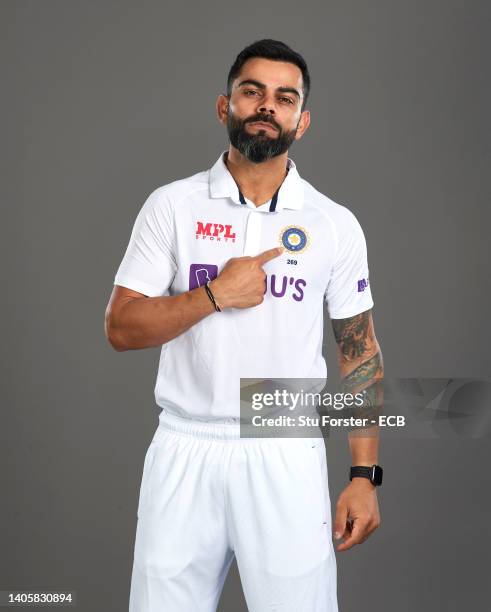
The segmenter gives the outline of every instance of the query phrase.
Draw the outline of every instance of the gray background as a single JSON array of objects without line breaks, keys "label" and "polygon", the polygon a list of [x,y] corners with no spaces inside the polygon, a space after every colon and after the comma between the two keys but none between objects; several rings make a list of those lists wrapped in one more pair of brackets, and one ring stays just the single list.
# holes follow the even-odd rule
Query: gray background
[{"label": "gray background", "polygon": [[[388,376],[487,377],[491,371],[489,344],[489,107],[489,3],[452,1],[357,1],[238,3],[4,1],[0,4],[3,140],[2,220],[4,333],[1,446],[0,589],[41,588],[76,589],[79,611],[127,610],[138,495],[144,454],[158,422],[153,393],[159,350],[114,353],[103,335],[104,309],[136,215],[148,194],[160,185],[210,167],[228,143],[214,112],[215,97],[224,91],[227,71],[239,50],[263,36],[282,39],[304,55],[312,75],[310,131],[290,150],[301,174],[318,189],[355,212],[367,236],[376,328]],[[384,440],[379,459],[387,475],[379,496],[383,524],[365,544],[338,555],[340,611],[484,610],[489,604],[489,476],[484,467],[490,461],[489,437],[426,440]],[[345,438],[330,440],[328,458],[332,504],[344,486],[350,459]],[[225,584],[220,611],[246,610],[235,564]],[[331,326],[326,318],[328,364],[335,375]]]}]

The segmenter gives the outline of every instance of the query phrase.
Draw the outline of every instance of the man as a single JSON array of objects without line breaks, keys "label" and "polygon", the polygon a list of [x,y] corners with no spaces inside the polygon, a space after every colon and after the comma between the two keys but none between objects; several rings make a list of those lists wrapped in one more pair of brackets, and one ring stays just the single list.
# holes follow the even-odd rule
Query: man
[{"label": "man", "polygon": [[[326,364],[322,355],[323,305],[326,300],[339,348],[339,361],[345,390],[363,390],[370,406],[382,374],[382,358],[373,327],[366,247],[363,232],[352,212],[321,194],[299,176],[295,163],[287,156],[289,146],[304,135],[310,124],[310,113],[305,108],[311,80],[304,59],[282,42],[267,39],[255,42],[239,54],[229,73],[226,95],[219,95],[216,107],[219,120],[227,128],[230,144],[210,169],[157,188],[148,198],[137,217],[106,312],[106,335],[117,351],[162,346],[155,396],[160,408],[159,425],[145,457],[139,502],[130,602],[130,612],[214,612],[230,565],[235,554],[248,607],[252,611],[337,612],[336,563],[332,539],[325,442],[323,438],[240,438],[240,378],[326,378]],[[363,541],[380,523],[376,492],[377,437],[350,433],[353,466],[361,466],[339,498],[334,527],[341,552]]]}]

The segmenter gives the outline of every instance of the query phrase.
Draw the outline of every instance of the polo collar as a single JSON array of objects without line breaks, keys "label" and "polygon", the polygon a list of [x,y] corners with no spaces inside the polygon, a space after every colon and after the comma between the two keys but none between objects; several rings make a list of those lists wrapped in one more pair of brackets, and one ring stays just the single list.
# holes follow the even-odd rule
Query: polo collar
[{"label": "polo collar", "polygon": [[[269,212],[278,211],[285,208],[297,210],[301,209],[303,205],[303,187],[295,163],[291,158],[287,158],[287,163],[288,173],[270,202]],[[224,158],[226,151],[222,151],[215,164],[211,167],[209,176],[210,194],[211,198],[230,198],[235,204],[245,206],[246,202],[238,186],[226,165]]]}]

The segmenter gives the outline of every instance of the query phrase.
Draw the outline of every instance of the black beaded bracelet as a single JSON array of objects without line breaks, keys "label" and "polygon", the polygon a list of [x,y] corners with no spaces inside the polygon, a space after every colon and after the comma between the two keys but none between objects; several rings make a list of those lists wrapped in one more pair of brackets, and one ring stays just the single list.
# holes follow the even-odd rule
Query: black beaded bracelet
[{"label": "black beaded bracelet", "polygon": [[221,308],[218,305],[209,286],[209,281],[205,283],[204,287],[206,291],[209,298],[213,304],[215,309],[217,312],[221,312]]}]

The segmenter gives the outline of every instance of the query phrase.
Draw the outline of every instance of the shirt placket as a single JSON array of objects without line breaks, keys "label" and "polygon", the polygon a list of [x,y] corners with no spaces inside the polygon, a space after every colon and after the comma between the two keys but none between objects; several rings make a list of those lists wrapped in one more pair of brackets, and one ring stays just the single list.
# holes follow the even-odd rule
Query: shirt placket
[{"label": "shirt placket", "polygon": [[247,212],[248,216],[246,226],[246,232],[244,241],[243,254],[245,256],[254,256],[260,253],[263,216],[265,213],[255,210],[250,210]]}]

